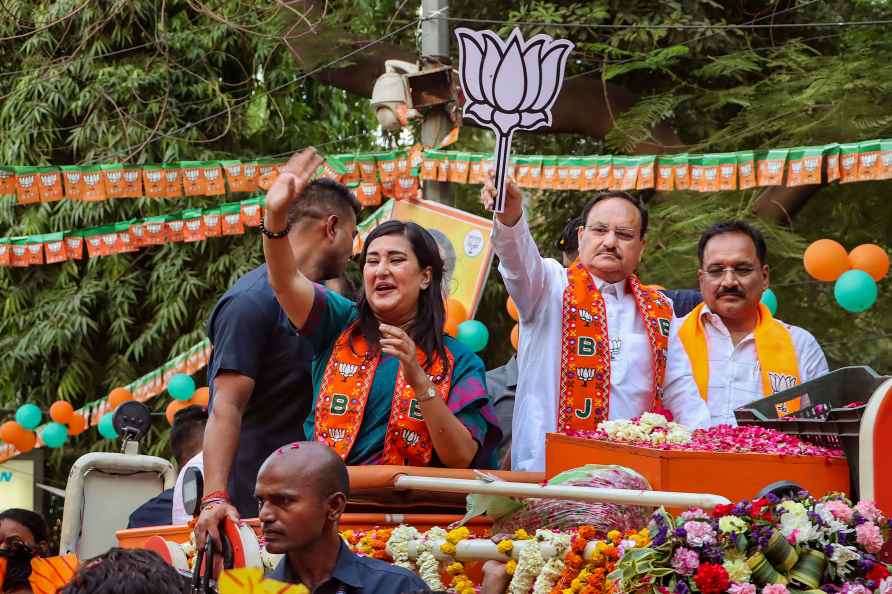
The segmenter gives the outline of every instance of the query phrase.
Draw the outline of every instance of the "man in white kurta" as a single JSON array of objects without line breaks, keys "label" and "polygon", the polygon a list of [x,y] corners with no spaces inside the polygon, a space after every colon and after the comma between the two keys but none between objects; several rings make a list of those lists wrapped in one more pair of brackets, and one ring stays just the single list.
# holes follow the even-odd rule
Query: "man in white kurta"
[{"label": "man in white kurta", "polygon": [[[568,270],[555,260],[542,257],[530,233],[522,207],[522,193],[511,183],[504,212],[496,216],[492,238],[502,277],[520,315],[519,374],[512,428],[512,470],[543,471],[545,464],[545,434],[556,430],[560,397],[563,312],[564,292],[568,285]],[[609,419],[634,419],[654,405],[654,373],[649,335],[628,282],[640,260],[647,223],[646,207],[636,197],[623,193],[607,193],[589,201],[583,214],[583,225],[579,230],[579,261],[589,272],[604,301],[609,339]],[[662,405],[673,413],[676,421],[692,428],[704,426],[708,423],[708,412],[691,381],[682,381],[663,393]],[[490,204],[495,190],[488,183],[481,194],[484,205]]]},{"label": "man in white kurta", "polygon": [[[705,303],[674,325],[670,336],[669,361],[666,380],[667,389],[674,384],[689,385],[693,378],[709,408],[711,425],[725,424],[736,425],[734,410],[751,402],[827,373],[828,365],[821,347],[808,331],[775,319],[759,301],[768,284],[767,247],[761,232],[744,222],[730,221],[715,225],[704,233],[699,246],[700,270],[698,274]],[[773,324],[781,342],[762,349],[756,348],[761,324]],[[783,362],[776,361],[785,348],[790,350],[790,370],[775,369]],[[697,354],[696,340],[704,340],[706,349]]]}]

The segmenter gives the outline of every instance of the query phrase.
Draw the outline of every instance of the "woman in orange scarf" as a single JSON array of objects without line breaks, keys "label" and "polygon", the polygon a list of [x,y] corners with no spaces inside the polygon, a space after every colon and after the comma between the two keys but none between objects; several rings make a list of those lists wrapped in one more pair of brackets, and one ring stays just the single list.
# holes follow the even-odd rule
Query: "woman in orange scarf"
[{"label": "woman in orange scarf", "polygon": [[359,262],[363,278],[363,292],[357,305],[309,281],[298,269],[287,241],[279,241],[288,231],[287,212],[322,161],[312,150],[294,156],[267,193],[263,243],[272,288],[292,323],[315,347],[313,413],[304,425],[307,436],[327,443],[350,464],[441,465],[451,467],[490,466],[500,434],[485,387],[485,371],[481,359],[443,332],[445,309],[442,287],[443,261],[433,237],[417,223],[390,221],[379,226],[368,236]]}]

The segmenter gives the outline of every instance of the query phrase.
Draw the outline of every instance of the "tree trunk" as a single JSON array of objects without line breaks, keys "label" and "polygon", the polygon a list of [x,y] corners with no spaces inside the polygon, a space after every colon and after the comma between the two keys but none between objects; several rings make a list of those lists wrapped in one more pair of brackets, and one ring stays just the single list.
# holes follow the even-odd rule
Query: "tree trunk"
[{"label": "tree trunk", "polygon": [[[316,80],[370,99],[376,79],[385,72],[384,63],[389,59],[417,62],[417,54],[395,45],[382,42],[363,49],[371,41],[322,24],[320,2],[312,0],[296,0],[285,4],[294,15],[284,37],[298,64]],[[578,77],[566,81],[552,110],[552,127],[538,129],[532,133],[574,133],[602,139],[613,126],[615,117],[635,104],[637,96],[626,88],[589,77]],[[756,201],[753,211],[759,217],[775,223],[788,224],[821,186],[786,187],[778,186],[765,189]],[[660,123],[652,130],[652,141],[640,143],[633,150],[634,154],[676,153],[683,144],[674,129],[666,123]],[[335,59],[355,51],[349,58],[331,64]],[[473,122],[466,120],[463,125],[475,126]]]}]

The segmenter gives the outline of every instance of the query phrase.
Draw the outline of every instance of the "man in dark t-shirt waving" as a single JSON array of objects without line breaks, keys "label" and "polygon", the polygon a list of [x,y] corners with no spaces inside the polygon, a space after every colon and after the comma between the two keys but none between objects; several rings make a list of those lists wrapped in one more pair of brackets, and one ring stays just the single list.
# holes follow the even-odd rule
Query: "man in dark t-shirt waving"
[{"label": "man in dark t-shirt waving", "polygon": [[[210,317],[207,331],[214,348],[208,368],[208,380],[211,391],[210,414],[204,438],[204,495],[200,517],[195,529],[198,542],[202,547],[207,533],[219,544],[218,527],[223,518],[255,517],[258,510],[253,491],[260,466],[272,452],[283,445],[304,439],[302,426],[310,411],[312,400],[311,362],[314,354],[310,343],[295,333],[275,297],[264,264],[240,278],[221,298]],[[318,179],[308,184],[303,172],[290,172],[287,166],[277,180],[306,186],[290,213],[288,227],[273,234],[290,244],[302,272],[317,283],[342,275],[351,255],[360,205],[353,194],[344,186],[328,179]]]}]

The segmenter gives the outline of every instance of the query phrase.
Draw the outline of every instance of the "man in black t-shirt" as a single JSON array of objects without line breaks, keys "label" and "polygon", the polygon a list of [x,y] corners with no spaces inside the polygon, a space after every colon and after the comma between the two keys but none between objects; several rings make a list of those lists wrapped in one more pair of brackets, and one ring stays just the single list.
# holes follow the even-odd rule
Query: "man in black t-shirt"
[{"label": "man in black t-shirt", "polygon": [[[210,413],[204,440],[204,501],[195,532],[201,546],[207,533],[218,543],[218,526],[223,518],[255,517],[258,509],[253,493],[258,471],[263,461],[279,446],[304,439],[302,425],[310,412],[313,387],[310,372],[314,353],[310,343],[294,332],[269,283],[266,264],[240,278],[221,298],[210,317],[207,333],[214,347],[208,367],[208,382],[211,390]],[[287,237],[302,272],[311,279],[319,283],[342,275],[352,252],[360,203],[346,187],[327,178],[309,183],[289,214]],[[290,175],[287,168],[279,177]]]}]

